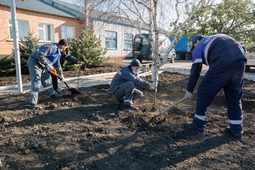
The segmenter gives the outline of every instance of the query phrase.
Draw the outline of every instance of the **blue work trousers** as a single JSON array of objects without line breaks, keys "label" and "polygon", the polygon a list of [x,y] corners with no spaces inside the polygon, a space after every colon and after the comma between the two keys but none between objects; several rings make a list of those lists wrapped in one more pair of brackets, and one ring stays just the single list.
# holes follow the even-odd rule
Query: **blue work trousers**
[{"label": "blue work trousers", "polygon": [[245,65],[245,61],[240,60],[236,62],[227,66],[226,66],[224,70],[220,70],[209,69],[203,79],[198,89],[197,96],[197,101],[195,119],[194,117],[193,123],[197,123],[198,128],[204,128],[206,121],[206,114],[207,108],[222,88],[224,91],[227,103],[227,114],[230,127],[231,131],[237,134],[243,134],[242,125],[242,105],[241,100],[242,96],[243,78]]}]

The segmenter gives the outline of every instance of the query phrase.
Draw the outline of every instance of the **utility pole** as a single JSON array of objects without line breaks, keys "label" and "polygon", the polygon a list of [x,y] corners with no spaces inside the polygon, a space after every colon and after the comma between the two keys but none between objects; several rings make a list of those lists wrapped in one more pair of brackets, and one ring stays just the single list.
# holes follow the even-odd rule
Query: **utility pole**
[{"label": "utility pole", "polygon": [[23,92],[22,80],[21,73],[21,69],[20,54],[18,38],[19,38],[18,27],[16,16],[16,9],[15,0],[11,0],[10,2],[11,4],[10,6],[11,8],[12,27],[13,35],[14,49],[15,59],[16,75],[18,87],[18,92],[19,94]]}]

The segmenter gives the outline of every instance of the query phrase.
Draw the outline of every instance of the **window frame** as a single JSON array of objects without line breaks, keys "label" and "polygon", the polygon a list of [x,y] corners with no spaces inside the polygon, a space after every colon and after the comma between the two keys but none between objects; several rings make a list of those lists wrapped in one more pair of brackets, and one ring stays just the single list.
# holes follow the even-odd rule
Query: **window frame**
[{"label": "window frame", "polygon": [[[117,37],[118,35],[116,31],[105,30],[105,48],[107,48],[109,50],[117,50],[118,45],[118,41]],[[113,37],[107,37],[107,33],[115,33],[116,37],[111,38]],[[115,47],[109,46],[111,47],[107,47],[107,42],[111,45],[112,45],[114,41],[115,46],[114,44]],[[106,39],[108,38],[109,40]]]},{"label": "window frame", "polygon": [[[38,23],[38,32],[39,42],[54,42],[55,40],[55,31],[54,24],[40,23]],[[49,34],[50,33],[45,31],[50,29],[46,28],[46,27],[50,26],[51,35],[49,35],[53,38],[49,40],[50,39],[46,39],[50,37],[47,37]],[[43,38],[45,39],[41,39],[40,32],[41,29],[43,32]],[[40,27],[40,24],[44,25],[42,26],[44,27]]]},{"label": "window frame", "polygon": [[[134,35],[130,33],[124,33],[124,50],[127,51],[132,51],[133,45],[133,41],[134,37],[133,39]],[[131,39],[127,39],[126,36],[126,35],[130,36],[131,34]],[[130,48],[127,48],[127,46],[130,46]]]},{"label": "window frame", "polygon": [[[19,20],[21,19],[17,20],[18,28],[19,35],[18,39],[19,41],[23,38],[29,35],[30,29],[29,25],[29,21],[27,20]],[[13,30],[12,25],[13,27],[12,23],[12,19],[8,19],[8,26],[9,40],[13,40],[13,35],[14,37],[13,33]],[[20,22],[22,22],[26,23],[27,29],[27,33],[24,34],[20,31],[21,27],[18,25],[20,25]],[[23,28],[24,28],[23,26],[22,29]]]},{"label": "window frame", "polygon": [[[62,39],[65,39],[69,42],[74,42],[72,41],[76,38],[75,27],[74,26],[70,26],[62,25],[61,28],[61,35]],[[72,28],[73,33],[73,37],[67,37],[67,34],[66,34],[68,30],[66,29],[68,28]]]}]

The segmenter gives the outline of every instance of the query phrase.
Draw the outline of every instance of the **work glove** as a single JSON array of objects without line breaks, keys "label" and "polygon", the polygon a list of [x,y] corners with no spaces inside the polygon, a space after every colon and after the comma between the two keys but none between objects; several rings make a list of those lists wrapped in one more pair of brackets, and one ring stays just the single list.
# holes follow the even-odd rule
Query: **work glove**
[{"label": "work glove", "polygon": [[51,65],[47,65],[46,67],[49,72],[53,75],[55,76],[59,76],[57,73],[56,69]]},{"label": "work glove", "polygon": [[187,98],[191,99],[193,95],[192,93],[186,90],[185,97],[186,98]]},{"label": "work glove", "polygon": [[54,68],[48,72],[52,73],[51,74],[57,77],[59,77],[59,75],[57,73],[56,69]]}]

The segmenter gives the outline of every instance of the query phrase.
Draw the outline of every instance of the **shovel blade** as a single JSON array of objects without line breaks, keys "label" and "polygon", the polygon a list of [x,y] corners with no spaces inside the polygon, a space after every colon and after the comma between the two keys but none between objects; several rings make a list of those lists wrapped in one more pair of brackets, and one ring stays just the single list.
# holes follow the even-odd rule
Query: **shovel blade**
[{"label": "shovel blade", "polygon": [[74,88],[67,88],[69,89],[66,89],[70,91],[72,95],[80,94],[82,93],[78,90]]}]

